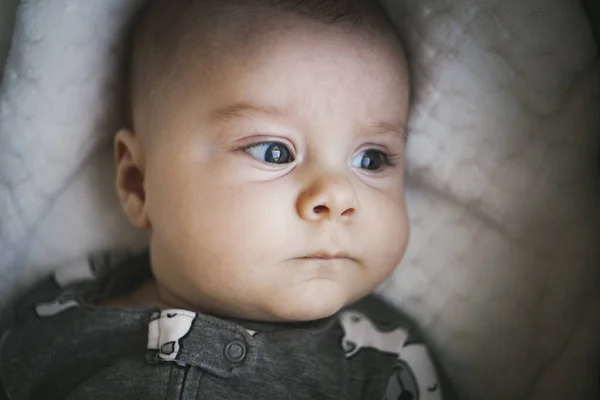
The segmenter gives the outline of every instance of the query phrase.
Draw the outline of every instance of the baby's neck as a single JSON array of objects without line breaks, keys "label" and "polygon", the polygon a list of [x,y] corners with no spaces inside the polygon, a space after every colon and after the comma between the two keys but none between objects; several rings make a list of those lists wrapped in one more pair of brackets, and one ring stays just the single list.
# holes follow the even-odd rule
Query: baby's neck
[{"label": "baby's neck", "polygon": [[[120,296],[110,298],[95,305],[104,308],[122,309],[143,308],[158,308],[163,310],[176,309],[189,309],[175,298],[171,302],[168,297],[162,296],[158,283],[153,279],[146,281],[127,294]],[[283,327],[292,328],[296,326],[310,326],[324,323],[331,318],[314,321],[305,321],[301,322],[293,321],[273,322],[269,323],[271,328],[276,325],[279,330]],[[237,322],[250,329],[258,329],[259,324],[263,330],[265,322],[257,321],[221,316],[211,313],[202,313],[211,315],[215,317]],[[198,310],[192,310],[196,312],[202,312]]]},{"label": "baby's neck", "polygon": [[112,308],[153,307],[165,309],[179,308],[163,300],[159,293],[158,286],[155,280],[151,278],[151,280],[146,281],[127,294],[120,296],[107,299],[99,304],[100,307]]}]

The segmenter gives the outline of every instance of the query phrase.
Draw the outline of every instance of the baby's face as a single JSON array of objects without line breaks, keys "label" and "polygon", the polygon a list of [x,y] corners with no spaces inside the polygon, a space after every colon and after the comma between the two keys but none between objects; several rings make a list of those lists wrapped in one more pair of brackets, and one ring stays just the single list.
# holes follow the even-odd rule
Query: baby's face
[{"label": "baby's face", "polygon": [[154,272],[162,295],[200,311],[251,319],[274,320],[310,320],[330,316],[345,305],[371,292],[391,273],[400,260],[407,242],[408,228],[403,190],[404,130],[408,104],[408,85],[400,49],[353,34],[338,34],[288,30],[257,45],[221,58],[215,68],[189,79],[187,87],[171,104],[161,132],[151,138],[145,150],[145,207],[151,226],[151,248]]}]

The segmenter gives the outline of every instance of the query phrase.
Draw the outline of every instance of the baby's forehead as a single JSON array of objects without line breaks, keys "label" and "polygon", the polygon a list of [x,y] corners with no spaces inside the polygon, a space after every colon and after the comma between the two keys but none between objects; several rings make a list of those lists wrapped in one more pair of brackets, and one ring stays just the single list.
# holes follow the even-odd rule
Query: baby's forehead
[{"label": "baby's forehead", "polygon": [[[158,101],[164,102],[164,97],[178,85],[191,71],[200,78],[209,75],[210,69],[218,69],[224,59],[235,62],[235,56],[241,52],[250,52],[274,39],[289,35],[279,35],[284,31],[295,30],[294,35],[301,36],[305,34],[334,36],[344,34],[361,35],[384,40],[402,49],[393,28],[378,9],[372,7],[373,0],[180,0],[176,1],[158,0],[151,5],[142,18],[136,31],[130,72],[131,88],[131,106],[133,110],[133,125],[143,117],[136,111],[159,107]],[[399,54],[403,59],[402,50]]]}]

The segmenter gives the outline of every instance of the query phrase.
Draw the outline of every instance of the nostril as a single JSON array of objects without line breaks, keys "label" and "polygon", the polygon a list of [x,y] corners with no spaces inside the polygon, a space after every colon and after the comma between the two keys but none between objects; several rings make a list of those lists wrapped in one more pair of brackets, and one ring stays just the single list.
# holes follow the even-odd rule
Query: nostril
[{"label": "nostril", "polygon": [[318,205],[320,206],[316,206],[313,208],[313,212],[316,214],[320,214],[325,213],[329,210],[328,209],[327,207],[323,205]]},{"label": "nostril", "polygon": [[354,215],[355,214],[355,210],[354,208],[350,208],[348,209],[342,213],[342,216],[345,217],[350,217]]}]

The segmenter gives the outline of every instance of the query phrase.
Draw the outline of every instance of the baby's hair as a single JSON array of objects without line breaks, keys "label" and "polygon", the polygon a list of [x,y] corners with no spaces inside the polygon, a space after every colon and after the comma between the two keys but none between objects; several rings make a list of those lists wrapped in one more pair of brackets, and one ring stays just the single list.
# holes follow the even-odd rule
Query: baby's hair
[{"label": "baby's hair", "polygon": [[358,26],[363,23],[366,16],[373,17],[375,13],[379,13],[378,18],[384,15],[379,8],[378,3],[374,0],[273,0],[253,1],[258,4],[274,7],[313,19],[328,23],[334,23],[343,21],[351,23],[353,25]]},{"label": "baby's hair", "polygon": [[129,91],[130,127],[138,132],[150,130],[157,127],[158,120],[159,104],[164,105],[164,97],[177,79],[182,69],[196,62],[199,51],[206,60],[219,46],[219,37],[234,41],[249,41],[256,32],[267,32],[272,23],[260,19],[268,11],[280,11],[283,19],[286,14],[299,18],[331,25],[339,25],[350,30],[358,30],[381,35],[396,35],[395,29],[376,0],[155,0],[150,2],[141,15],[134,32],[132,53],[129,65]]}]

